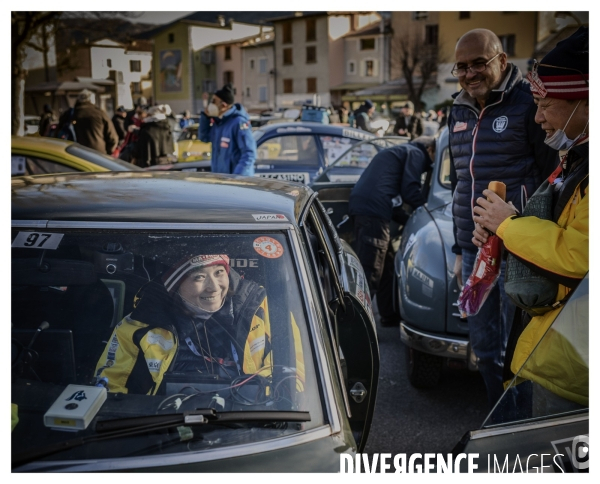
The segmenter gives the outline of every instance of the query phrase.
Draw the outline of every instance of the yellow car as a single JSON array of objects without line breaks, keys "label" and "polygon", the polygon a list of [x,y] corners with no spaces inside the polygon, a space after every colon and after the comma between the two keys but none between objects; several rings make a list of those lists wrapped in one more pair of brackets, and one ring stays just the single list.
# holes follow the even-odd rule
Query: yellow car
[{"label": "yellow car", "polygon": [[186,162],[207,160],[211,160],[211,143],[204,143],[198,139],[198,124],[193,124],[183,129],[177,141],[177,162]]},{"label": "yellow car", "polygon": [[11,176],[74,172],[130,171],[140,171],[141,168],[119,159],[117,159],[77,143],[55,138],[31,136],[26,137],[12,136],[11,141]]}]

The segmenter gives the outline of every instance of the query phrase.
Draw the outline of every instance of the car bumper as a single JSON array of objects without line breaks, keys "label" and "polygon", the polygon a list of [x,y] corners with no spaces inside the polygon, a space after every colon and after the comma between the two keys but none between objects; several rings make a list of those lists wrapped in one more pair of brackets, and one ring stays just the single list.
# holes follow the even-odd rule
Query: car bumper
[{"label": "car bumper", "polygon": [[471,350],[468,339],[453,338],[437,335],[427,333],[413,329],[404,322],[400,322],[400,332],[402,342],[411,348],[426,353],[442,357],[463,360],[467,362],[469,369],[473,370],[477,370],[477,361],[475,355]]}]

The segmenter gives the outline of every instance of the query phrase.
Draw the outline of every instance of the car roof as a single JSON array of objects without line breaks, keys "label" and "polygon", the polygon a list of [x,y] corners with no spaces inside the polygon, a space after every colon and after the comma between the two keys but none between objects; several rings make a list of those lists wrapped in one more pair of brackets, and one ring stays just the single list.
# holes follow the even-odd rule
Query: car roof
[{"label": "car roof", "polygon": [[25,149],[29,148],[39,150],[49,149],[56,150],[65,150],[67,146],[68,146],[74,143],[71,141],[55,138],[38,136],[30,136],[26,137],[13,135],[11,138],[11,147],[21,149]]},{"label": "car roof", "polygon": [[37,221],[139,222],[152,223],[257,223],[262,220],[253,215],[284,215],[272,221],[296,222],[313,192],[304,185],[254,177],[204,173],[168,172],[114,172],[27,176],[13,178],[11,182],[12,202],[12,220]]},{"label": "car roof", "polygon": [[349,127],[349,126],[330,125],[314,122],[287,122],[285,123],[278,123],[270,125],[265,125],[256,129],[256,131],[262,131],[266,134],[270,134],[274,131],[280,134],[290,134],[295,133],[302,134],[313,133],[332,136],[348,137],[361,140],[375,138],[373,134],[365,131]]}]

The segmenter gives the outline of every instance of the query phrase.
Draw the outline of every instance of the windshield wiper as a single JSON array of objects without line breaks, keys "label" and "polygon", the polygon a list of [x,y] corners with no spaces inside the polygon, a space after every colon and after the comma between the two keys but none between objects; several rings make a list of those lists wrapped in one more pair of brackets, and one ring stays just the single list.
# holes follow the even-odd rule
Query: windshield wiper
[{"label": "windshield wiper", "polygon": [[77,438],[27,451],[14,455],[11,464],[12,469],[53,454],[90,443],[181,426],[204,425],[214,425],[253,422],[307,422],[311,420],[310,413],[302,411],[250,411],[218,412],[214,409],[199,409],[178,414],[154,415],[98,421],[95,426],[96,434]]}]

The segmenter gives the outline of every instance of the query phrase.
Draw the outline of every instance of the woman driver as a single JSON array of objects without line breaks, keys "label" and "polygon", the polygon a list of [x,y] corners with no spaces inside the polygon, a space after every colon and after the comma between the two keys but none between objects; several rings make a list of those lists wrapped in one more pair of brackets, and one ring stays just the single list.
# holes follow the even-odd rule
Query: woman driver
[{"label": "woman driver", "polygon": [[263,287],[254,282],[243,279],[230,268],[228,255],[197,255],[180,261],[163,275],[161,282],[152,281],[143,287],[136,301],[134,310],[117,324],[96,368],[96,379],[107,378],[107,389],[112,392],[157,394],[166,372],[193,372],[199,376],[207,374],[230,378],[243,374],[254,374],[263,369],[264,376],[271,375],[270,323],[266,294]]}]

